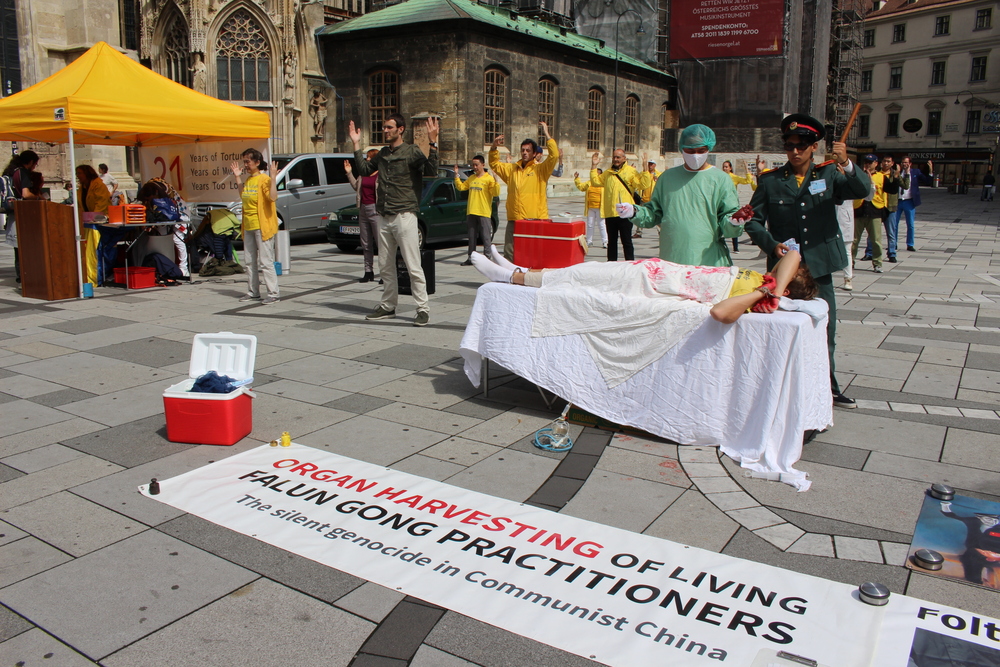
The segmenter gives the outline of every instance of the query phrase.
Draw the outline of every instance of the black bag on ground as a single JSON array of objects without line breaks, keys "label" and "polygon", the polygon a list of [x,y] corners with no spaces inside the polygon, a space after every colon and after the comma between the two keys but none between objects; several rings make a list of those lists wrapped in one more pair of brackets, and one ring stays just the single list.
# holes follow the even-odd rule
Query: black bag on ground
[{"label": "black bag on ground", "polygon": [[143,260],[142,265],[145,267],[150,267],[156,270],[157,281],[166,280],[174,280],[182,278],[183,274],[176,264],[165,256],[160,253],[153,252],[148,254]]},{"label": "black bag on ground", "polygon": [[[427,248],[420,251],[421,264],[424,274],[426,282],[427,294],[431,295],[435,293],[435,251]],[[410,276],[402,257],[401,251],[397,248],[396,261],[398,293],[404,295],[412,295],[410,280]]]}]

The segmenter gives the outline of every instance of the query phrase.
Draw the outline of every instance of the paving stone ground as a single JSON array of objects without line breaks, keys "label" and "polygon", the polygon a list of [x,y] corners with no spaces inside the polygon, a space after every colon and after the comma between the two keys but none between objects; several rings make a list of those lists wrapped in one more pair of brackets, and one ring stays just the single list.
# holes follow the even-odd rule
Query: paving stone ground
[{"label": "paving stone ground", "polygon": [[[101,665],[236,665],[257,654],[259,664],[447,667],[594,663],[317,564],[142,497],[134,489],[152,477],[168,478],[258,445],[289,429],[297,442],[569,515],[851,584],[874,579],[897,591],[997,617],[1000,599],[994,592],[914,573],[902,566],[924,490],[933,481],[947,482],[963,493],[1000,502],[1000,207],[969,197],[928,190],[917,214],[916,252],[905,251],[879,275],[858,261],[853,292],[839,291],[838,371],[846,393],[859,401],[859,410],[835,412],[835,425],[806,446],[799,467],[812,475],[810,492],[753,478],[711,449],[574,427],[575,450],[559,455],[535,449],[530,437],[554,417],[531,384],[510,376],[494,381],[488,400],[466,381],[457,349],[481,277],[463,262],[463,248],[439,249],[430,327],[413,328],[413,301],[403,296],[398,319],[367,324],[363,318],[380,299],[377,283],[358,284],[362,259],[321,241],[293,245],[291,272],[281,276],[281,302],[267,306],[237,303],[245,287],[241,279],[207,279],[173,288],[132,291],[100,287],[94,299],[50,302],[22,299],[13,280],[11,248],[0,247],[0,664]],[[163,388],[185,376],[193,334],[220,331],[248,332],[258,337],[253,434],[233,447],[181,445],[166,441],[161,398]],[[744,243],[735,263],[759,270],[764,258]],[[636,244],[638,257],[655,255],[658,235],[650,229]],[[552,199],[551,213],[580,212],[581,197]],[[604,251],[593,247],[588,260],[600,261]]]}]

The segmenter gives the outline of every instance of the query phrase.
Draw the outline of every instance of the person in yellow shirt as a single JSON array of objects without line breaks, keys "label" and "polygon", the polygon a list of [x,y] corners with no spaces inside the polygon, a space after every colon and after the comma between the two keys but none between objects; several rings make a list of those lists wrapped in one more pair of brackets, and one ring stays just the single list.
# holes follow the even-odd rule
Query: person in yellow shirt
[{"label": "person in yellow shirt", "polygon": [[854,239],[851,249],[851,258],[852,267],[862,235],[867,231],[868,237],[872,243],[872,252],[873,272],[882,274],[882,237],[881,233],[883,217],[886,212],[886,197],[883,190],[883,173],[878,170],[878,158],[873,154],[868,154],[863,159],[863,169],[869,174],[872,184],[872,189],[868,198],[854,200],[855,217],[854,228]]},{"label": "person in yellow shirt", "polygon": [[[278,165],[273,160],[270,164],[270,175],[260,169],[264,164],[264,158],[258,150],[251,148],[242,153],[243,166],[234,161],[230,165],[238,185],[245,170],[249,175],[241,189],[242,211],[242,235],[245,253],[244,264],[247,268],[248,290],[240,302],[259,300],[265,305],[279,301],[278,281],[274,265],[275,249],[275,237],[278,230],[278,220],[276,210]],[[260,291],[261,273],[267,294],[262,297]]]},{"label": "person in yellow shirt", "polygon": [[[648,159],[647,154],[644,154],[645,169],[640,173],[639,192],[641,202],[636,203],[645,203],[650,201],[655,184],[662,172],[656,169],[657,163],[653,160]],[[642,228],[636,228],[632,238],[642,238]]]},{"label": "person in yellow shirt", "polygon": [[504,144],[504,135],[498,135],[493,142],[489,154],[489,166],[497,176],[507,184],[506,214],[507,218],[503,254],[509,260],[513,260],[515,224],[516,220],[541,219],[548,219],[546,187],[548,180],[559,161],[559,152],[556,142],[550,137],[546,122],[541,122],[540,126],[546,138],[547,158],[541,163],[536,163],[536,156],[543,151],[533,139],[525,139],[520,146],[520,161],[515,163],[505,163],[500,160],[498,147]]},{"label": "person in yellow shirt", "polygon": [[[76,174],[81,186],[77,192],[80,211],[98,213],[107,215],[111,200],[111,195],[107,187],[92,166],[84,164],[76,167]],[[99,269],[104,269],[110,272],[110,268],[99,266],[99,248],[101,234],[95,226],[88,226],[84,231],[86,254],[85,260],[86,276],[86,281],[95,285],[104,280],[106,276],[99,276]]]},{"label": "person in yellow shirt", "polygon": [[[608,240],[607,231],[602,214],[603,196],[604,187],[592,186],[589,180],[585,182],[580,180],[578,172],[574,172],[574,183],[578,190],[586,193],[584,214],[586,219],[586,240],[588,246],[592,245],[594,229],[599,229],[602,242],[602,248],[606,248]],[[598,169],[599,175],[604,170]]]},{"label": "person in yellow shirt", "polygon": [[601,160],[599,151],[592,155],[591,186],[604,187],[604,200],[602,206],[602,211],[608,233],[607,257],[608,261],[617,261],[618,240],[620,236],[625,260],[630,261],[634,260],[634,250],[632,242],[632,223],[629,219],[620,217],[616,209],[617,204],[636,204],[633,194],[639,187],[639,174],[636,169],[627,164],[625,153],[622,149],[615,149],[612,155],[612,164],[610,169],[600,173],[597,167]]},{"label": "person in yellow shirt", "polygon": [[462,266],[472,266],[471,256],[477,245],[477,234],[482,240],[485,255],[490,258],[492,239],[492,205],[494,197],[500,197],[499,183],[485,169],[486,160],[481,154],[471,159],[474,172],[464,183],[460,178],[458,164],[454,168],[456,190],[469,192],[467,211],[467,223],[469,239],[468,252],[469,256]]},{"label": "person in yellow shirt", "polygon": [[[757,185],[757,181],[754,175],[748,172],[746,176],[741,177],[734,173],[732,162],[727,160],[722,163],[722,170],[729,175],[734,185],[734,186],[745,185],[749,185],[753,191],[756,191]],[[739,252],[739,239],[735,237],[732,240],[733,252]],[[757,160],[759,170],[763,170],[765,167],[761,165],[759,154]]]}]

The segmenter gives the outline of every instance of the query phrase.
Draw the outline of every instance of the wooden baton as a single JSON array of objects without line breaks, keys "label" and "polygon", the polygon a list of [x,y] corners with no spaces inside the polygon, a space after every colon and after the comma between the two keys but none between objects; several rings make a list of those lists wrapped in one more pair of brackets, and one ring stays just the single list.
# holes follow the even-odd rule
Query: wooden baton
[{"label": "wooden baton", "polygon": [[861,103],[856,103],[849,119],[840,140],[841,143],[846,143],[850,132],[862,106]]}]

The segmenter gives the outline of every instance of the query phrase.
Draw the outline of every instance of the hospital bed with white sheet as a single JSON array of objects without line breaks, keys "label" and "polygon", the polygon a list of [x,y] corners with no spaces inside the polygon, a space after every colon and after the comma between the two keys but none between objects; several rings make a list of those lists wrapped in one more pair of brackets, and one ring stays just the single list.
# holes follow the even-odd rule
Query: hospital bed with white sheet
[{"label": "hospital bed with white sheet", "polygon": [[759,473],[780,473],[781,480],[805,491],[810,485],[804,474],[793,467],[800,457],[805,430],[821,430],[832,424],[832,399],[830,387],[825,314],[816,318],[802,312],[748,313],[733,324],[725,325],[707,317],[694,331],[654,361],[618,385],[609,387],[581,334],[541,337],[531,337],[538,289],[500,283],[488,283],[480,286],[461,345],[467,377],[479,387],[486,359],[600,417],[687,445],[716,445],[744,468]]}]

